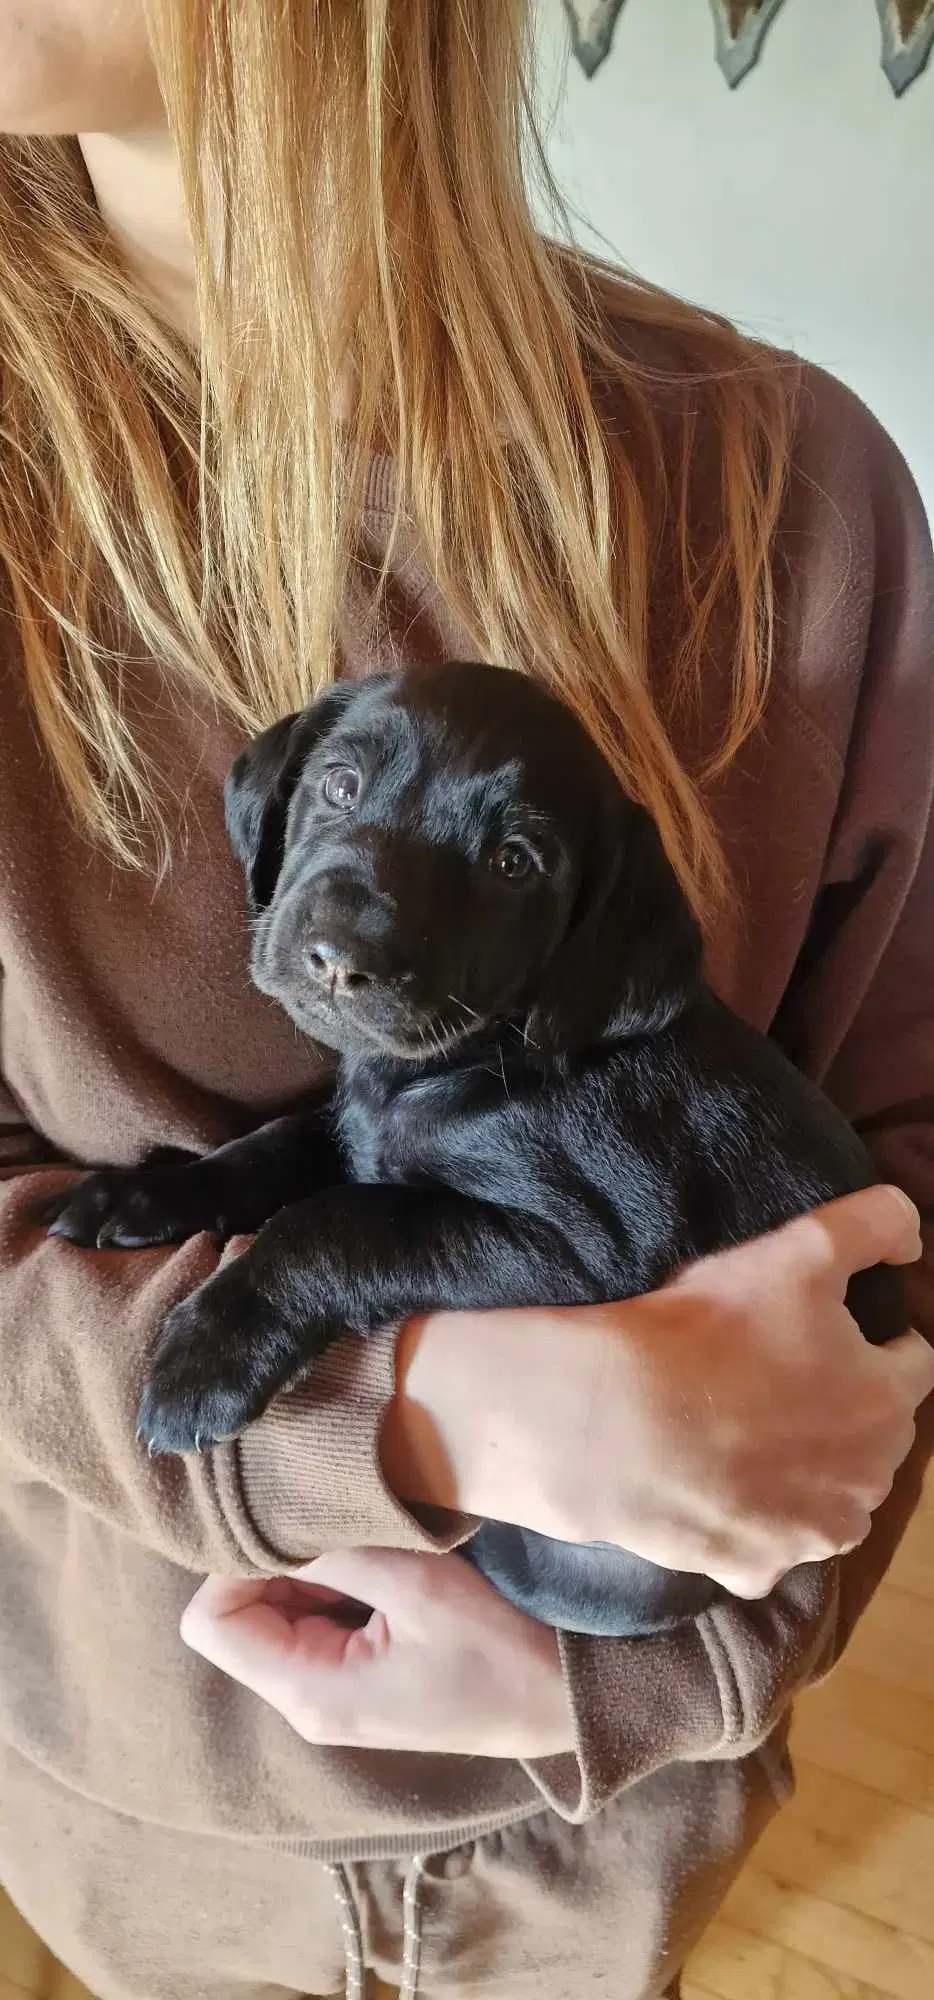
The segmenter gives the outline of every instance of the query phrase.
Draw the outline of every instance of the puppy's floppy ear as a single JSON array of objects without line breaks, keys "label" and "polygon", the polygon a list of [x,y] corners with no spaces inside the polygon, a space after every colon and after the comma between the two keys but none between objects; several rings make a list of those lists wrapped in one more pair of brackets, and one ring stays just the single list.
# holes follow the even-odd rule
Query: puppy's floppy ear
[{"label": "puppy's floppy ear", "polygon": [[530,1038],[545,1050],[572,1051],[606,1039],[659,1032],[682,1011],[701,983],[701,940],[698,926],[649,813],[620,794],[609,814],[605,848],[583,889],[574,918],[545,975],[529,1024]]},{"label": "puppy's floppy ear", "polygon": [[357,691],[354,683],[342,682],[331,688],[308,707],[272,725],[246,747],[234,763],[225,782],[224,793],[226,828],[231,847],[244,870],[251,907],[257,912],[269,906],[282,865],[288,810],[303,764],[314,744],[333,726]]}]

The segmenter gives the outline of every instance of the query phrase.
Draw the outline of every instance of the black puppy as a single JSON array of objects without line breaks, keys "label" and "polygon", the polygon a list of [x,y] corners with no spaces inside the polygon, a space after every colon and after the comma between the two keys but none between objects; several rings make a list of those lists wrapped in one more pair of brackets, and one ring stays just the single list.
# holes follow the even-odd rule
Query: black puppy
[{"label": "black puppy", "polygon": [[[259,1230],[253,1245],[168,1315],[139,1412],[142,1437],[159,1450],[184,1452],[236,1434],[348,1327],[362,1333],[431,1309],[614,1301],[658,1287],[689,1260],[748,1238],[874,1178],[868,1155],[846,1122],[770,1041],[741,1022],[703,984],[699,934],[649,816],[628,799],[574,716],[529,680],[488,666],[446,665],[341,686],[264,734],[235,763],[226,791],[229,835],[248,879],[253,977],[308,1035],[342,1052],[337,1095],[201,1159],[92,1175],[62,1207],[51,1227],[75,1243],[132,1246]],[[645,1634],[698,1612],[716,1593],[708,1579],[674,1575],[609,1546],[575,1547],[492,1523],[470,1543],[471,1560],[515,1602],[558,1627],[608,1634]],[[847,1298],[867,1338],[879,1342],[906,1328],[899,1275],[879,1266],[853,1280]]]}]

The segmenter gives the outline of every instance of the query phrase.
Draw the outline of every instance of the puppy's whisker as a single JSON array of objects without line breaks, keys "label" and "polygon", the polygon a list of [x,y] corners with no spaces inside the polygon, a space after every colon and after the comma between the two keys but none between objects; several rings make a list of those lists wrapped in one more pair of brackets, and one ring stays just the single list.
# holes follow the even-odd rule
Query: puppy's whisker
[{"label": "puppy's whisker", "polygon": [[465,1024],[449,1019],[443,1015],[437,1015],[424,1020],[419,1031],[420,1046],[426,1047],[430,1046],[440,1059],[444,1059],[462,1038],[465,1031]]},{"label": "puppy's whisker", "polygon": [[439,1053],[446,1056],[461,1037],[463,1031],[461,1024],[441,1017],[436,1025],[436,1029],[439,1039]]},{"label": "puppy's whisker", "polygon": [[455,1024],[458,1033],[469,1034],[484,1026],[483,1018],[477,1011],[453,994],[449,994],[448,998],[452,1001],[453,1005],[461,1010],[463,1017],[461,1021]]},{"label": "puppy's whisker", "polygon": [[432,1020],[428,1018],[423,1020],[419,1026],[417,1046],[425,1058],[436,1055],[441,1052],[435,1026]]},{"label": "puppy's whisker", "polygon": [[[540,1046],[531,1035],[531,1015],[527,1015],[525,1022],[524,1027],[521,1033],[521,1038],[525,1046],[539,1049]],[[518,1028],[515,1032],[519,1033]]]},{"label": "puppy's whisker", "polygon": [[462,1009],[465,1015],[473,1019],[478,1022],[482,1022],[482,1017],[478,1012],[457,996],[450,994],[446,997],[456,1006]]}]

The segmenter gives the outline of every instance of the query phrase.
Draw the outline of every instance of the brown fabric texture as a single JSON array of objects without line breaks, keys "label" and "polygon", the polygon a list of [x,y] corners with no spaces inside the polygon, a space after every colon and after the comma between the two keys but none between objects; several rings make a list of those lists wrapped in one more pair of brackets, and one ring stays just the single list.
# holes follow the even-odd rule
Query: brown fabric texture
[{"label": "brown fabric texture", "polygon": [[[211,1146],[286,1103],[325,1070],[248,980],[241,883],[222,834],[221,785],[238,737],[149,662],[129,683],[174,822],[175,866],[162,882],[119,871],[73,833],[27,714],[13,633],[0,651],[0,946],[4,1079],[0,1247],[0,1740],[34,1776],[37,1803],[51,1785],[92,1823],[123,1816],[160,1846],[161,1926],[174,1936],[185,1923],[195,1854],[267,1844],[261,1875],[290,1901],[293,1878],[275,1842],[301,1842],[304,1858],[352,1863],[458,1849],[549,1809],[566,1824],[555,1851],[572,1871],[626,1820],[627,1858],[614,1891],[634,1935],[654,1935],[657,1967],[693,1930],[694,1893],[709,1900],[713,1858],[734,1860],[746,1837],[746,1805],[722,1805],[803,1684],[824,1670],[866,1599],[909,1517],[922,1447],[880,1515],[872,1541],[843,1564],[800,1569],[764,1604],[718,1608],[680,1633],[638,1643],[568,1639],[563,1652],[578,1749],[538,1764],[318,1750],[299,1743],[279,1718],[181,1648],[177,1619],[201,1572],[270,1572],[336,1545],[452,1546],[462,1524],[432,1533],[394,1501],[378,1471],[378,1433],[391,1382],[392,1336],[338,1346],[308,1390],[289,1396],[240,1443],[187,1462],[148,1459],[134,1444],[134,1412],[152,1338],[167,1307],[213,1268],[217,1253],[205,1238],[170,1252],[88,1254],[43,1236],[34,1211],[77,1161],[130,1161],[152,1143]],[[934,845],[928,833],[934,765],[934,612],[930,542],[918,496],[895,448],[851,395],[815,373],[807,380],[776,572],[780,610],[776,678],[764,724],[720,783],[714,804],[738,890],[710,939],[710,974],[723,996],[778,1039],[864,1129],[881,1167],[931,1213],[934,1188]],[[346,616],[346,671],[468,650],[409,543],[394,566],[389,620],[369,616],[370,562],[362,563]],[[690,1870],[650,1843],[654,1800],[664,1826],[695,1814]],[[375,467],[363,540],[370,556],[385,542],[392,469]],[[216,1937],[247,1876],[218,1868],[199,1924]],[[249,1992],[251,1977],[224,1949],[203,1991]],[[17,1893],[17,1821],[0,1821],[0,1877]],[[934,1333],[930,1267],[912,1276],[917,1322]],[[57,1863],[63,1907],[82,1862],[78,1832]],[[669,610],[662,550],[655,613],[660,636]],[[294,1986],[269,1962],[259,1984]],[[150,1995],[175,1992],[168,1969]],[[656,1993],[656,1969],[633,1992]],[[711,669],[710,714],[722,696]]]},{"label": "brown fabric texture", "polygon": [[[403,1894],[406,1860],[356,1862],[336,1875],[302,1851],[279,1853],[213,1837],[184,1835],[113,1813],[68,1792],[9,1752],[0,1752],[0,1850],[10,1854],[9,1892],[25,1916],[98,2000],[289,2000],[344,1994],[346,1942],[341,1922],[349,1893],[368,1967],[394,1991],[404,1977]],[[712,1788],[702,1767],[694,1767],[677,1797],[657,1778],[625,1796],[587,1830],[573,1830],[547,1809],[526,1823],[426,1860],[419,1887],[417,2000],[602,2000],[663,2000],[677,1960],[663,1948],[654,1883],[661,1877],[682,1882],[692,1943],[733,1878],[736,1852],[758,1833],[785,1782],[780,1758],[766,1768],[761,1757],[722,1766]]]}]

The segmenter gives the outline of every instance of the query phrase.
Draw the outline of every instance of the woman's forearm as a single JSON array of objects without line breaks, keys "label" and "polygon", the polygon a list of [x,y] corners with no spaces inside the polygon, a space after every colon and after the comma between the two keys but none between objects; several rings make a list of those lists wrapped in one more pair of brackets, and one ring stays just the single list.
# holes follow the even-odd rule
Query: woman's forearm
[{"label": "woman's forearm", "polygon": [[920,1253],[917,1213],[896,1191],[878,1187],[846,1198],[771,1235],[691,1267],[666,1289],[620,1305],[433,1315],[406,1325],[398,1342],[396,1397],[383,1429],[383,1468],[390,1487],[403,1501],[509,1522],[567,1541],[609,1541],[670,1568],[706,1572],[740,1595],[758,1595],[796,1564],[829,1556],[861,1540],[912,1441],[914,1408],[934,1385],[934,1356],[916,1334],[879,1351],[867,1345],[842,1302],[852,1271],[878,1260],[910,1262]]},{"label": "woman's forearm", "polygon": [[[588,1465],[587,1434],[607,1400],[600,1395],[619,1342],[619,1308],[613,1308],[613,1319],[599,1309],[582,1312],[511,1310],[436,1314],[408,1322],[399,1335],[396,1366],[397,1395],[383,1427],[382,1466],[391,1488],[404,1501],[528,1524],[531,1495],[538,1529],[575,1540],[575,1507],[569,1510],[555,1458],[570,1430],[575,1441],[565,1469]],[[546,1455],[554,1468],[541,1493]],[[585,1503],[591,1515],[595,1505],[592,1492]]]}]

